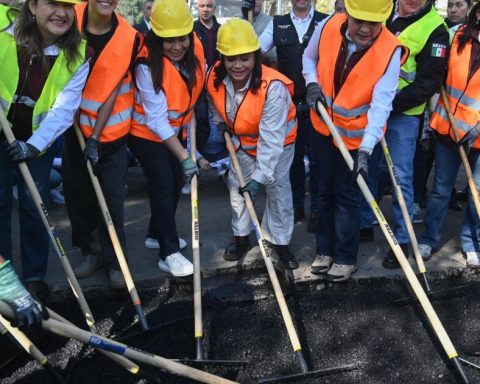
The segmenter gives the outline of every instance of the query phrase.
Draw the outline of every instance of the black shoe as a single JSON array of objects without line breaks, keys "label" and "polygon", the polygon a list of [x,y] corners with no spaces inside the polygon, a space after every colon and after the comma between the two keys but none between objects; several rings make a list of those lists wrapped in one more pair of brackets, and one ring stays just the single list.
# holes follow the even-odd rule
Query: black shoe
[{"label": "black shoe", "polygon": [[[400,265],[395,255],[392,250],[389,250],[382,263],[382,267],[389,269],[395,269],[400,268]],[[400,244],[400,246],[407,259],[408,259],[409,255],[409,244]]]},{"label": "black shoe", "polygon": [[298,268],[299,267],[299,263],[298,262],[294,256],[290,251],[287,245],[276,245],[275,247],[277,252],[279,265],[281,263],[284,269],[286,269],[293,270]]},{"label": "black shoe", "polygon": [[360,242],[370,242],[374,241],[374,232],[373,227],[370,227],[366,228],[361,228],[360,231]]},{"label": "black shoe", "polygon": [[318,213],[312,213],[309,221],[307,227],[307,231],[310,233],[316,233],[317,231],[318,226],[319,222],[319,218]]},{"label": "black shoe", "polygon": [[452,198],[449,202],[449,206],[448,206],[450,210],[457,211],[461,211],[462,209],[462,204],[460,202],[453,199]]},{"label": "black shoe", "polygon": [[300,221],[305,218],[305,211],[303,207],[299,207],[301,208],[294,208],[294,223],[296,223]]},{"label": "black shoe", "polygon": [[467,185],[465,188],[457,190],[455,194],[455,198],[459,201],[468,201],[468,192],[469,188]]},{"label": "black shoe", "polygon": [[237,261],[243,258],[249,250],[251,246],[249,239],[249,236],[234,236],[231,242],[227,247],[223,255],[223,258],[228,261]]},{"label": "black shoe", "polygon": [[38,280],[36,281],[31,281],[26,283],[25,286],[32,296],[33,296],[41,302],[43,302],[47,300],[50,295],[50,290],[48,286],[44,281]]}]

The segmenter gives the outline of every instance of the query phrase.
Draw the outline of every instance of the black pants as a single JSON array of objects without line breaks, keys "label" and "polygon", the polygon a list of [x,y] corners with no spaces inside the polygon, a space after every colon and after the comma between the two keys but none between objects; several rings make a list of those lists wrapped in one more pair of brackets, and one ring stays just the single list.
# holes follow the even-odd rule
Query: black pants
[{"label": "black pants", "polygon": [[148,231],[148,236],[159,240],[160,248],[160,256],[163,258],[175,252],[179,251],[179,243],[175,219],[175,214],[183,182],[183,173],[181,165],[178,160],[171,154],[163,143],[148,140],[133,136],[130,136],[129,146],[135,156],[139,161],[142,167],[146,177],[148,186],[151,211],[150,221]]},{"label": "black pants", "polygon": [[[65,135],[62,169],[64,193],[68,215],[72,226],[72,239],[73,245],[79,247],[83,252],[94,253],[96,246],[98,229],[98,240],[100,244],[101,253],[109,269],[119,269],[114,249],[87,170],[85,161],[73,128],[69,128]],[[125,137],[114,142],[101,145],[101,158],[97,168],[97,176],[101,186],[113,224],[124,252],[126,254],[124,224],[124,204],[127,166],[127,138]]]}]

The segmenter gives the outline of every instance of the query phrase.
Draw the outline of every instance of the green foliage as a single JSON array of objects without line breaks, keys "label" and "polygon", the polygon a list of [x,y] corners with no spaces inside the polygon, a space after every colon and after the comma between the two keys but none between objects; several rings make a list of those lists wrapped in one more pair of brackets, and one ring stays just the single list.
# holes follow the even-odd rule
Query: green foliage
[{"label": "green foliage", "polygon": [[142,19],[142,12],[144,0],[122,0],[118,2],[117,11],[132,25],[138,22]]}]

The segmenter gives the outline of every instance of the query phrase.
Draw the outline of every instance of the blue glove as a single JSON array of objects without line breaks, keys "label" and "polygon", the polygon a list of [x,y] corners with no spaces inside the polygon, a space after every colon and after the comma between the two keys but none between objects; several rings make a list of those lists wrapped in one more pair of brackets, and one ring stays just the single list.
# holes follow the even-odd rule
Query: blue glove
[{"label": "blue glove", "polygon": [[187,158],[181,161],[180,162],[182,166],[184,174],[186,180],[186,184],[190,182],[194,175],[198,175],[199,174],[199,170],[197,164],[188,156]]},{"label": "blue glove", "polygon": [[40,151],[32,145],[27,143],[23,141],[16,140],[9,144],[8,144],[6,148],[8,155],[13,162],[17,163],[26,161],[38,156]]},{"label": "blue glove", "polygon": [[36,300],[31,295],[24,287],[21,283],[16,273],[10,263],[10,261],[6,261],[0,265],[0,300],[6,302],[12,309],[15,315],[15,320],[12,325],[20,327],[28,327],[41,324],[42,319],[48,319],[48,314]]},{"label": "blue glove", "polygon": [[243,187],[239,187],[239,193],[243,196],[245,192],[249,194],[251,199],[253,200],[255,196],[260,190],[262,188],[262,184],[253,179],[252,179]]}]

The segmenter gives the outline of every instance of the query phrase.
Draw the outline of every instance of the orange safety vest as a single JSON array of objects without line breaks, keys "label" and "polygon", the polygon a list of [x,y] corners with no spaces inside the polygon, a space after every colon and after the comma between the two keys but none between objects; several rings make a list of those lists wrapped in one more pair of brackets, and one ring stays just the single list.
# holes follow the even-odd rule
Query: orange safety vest
[{"label": "orange safety vest", "polygon": [[[196,68],[196,83],[190,95],[186,84],[179,71],[171,61],[167,57],[163,56],[163,81],[162,88],[166,96],[169,123],[172,127],[177,135],[182,129],[183,138],[186,139],[187,132],[184,128],[190,121],[195,105],[199,98],[204,87],[206,72],[206,67],[203,48],[200,41],[194,32],[194,54],[198,61]],[[134,106],[131,130],[131,135],[157,142],[163,141],[152,131],[147,127],[145,113],[137,90],[135,96]],[[145,46],[139,57],[148,57],[148,50]]]},{"label": "orange safety vest", "polygon": [[[134,93],[130,68],[135,46],[135,42],[138,32],[130,26],[126,20],[117,14],[118,25],[113,35],[98,57],[91,71],[82,95],[79,123],[84,136],[88,137],[92,134],[99,109],[106,101],[118,84],[122,81],[113,109],[99,140],[103,142],[109,142],[117,140],[128,134],[130,130]],[[84,2],[75,6],[79,29],[83,29],[83,22],[87,9],[88,3]]]},{"label": "orange safety vest", "polygon": [[[470,62],[472,50],[472,43],[468,42],[460,54],[457,52],[459,36],[464,29],[464,26],[457,31],[454,37],[451,47],[448,63],[448,69],[446,81],[446,90],[450,107],[455,118],[455,122],[458,129],[458,135],[460,139],[480,121],[480,71],[476,70],[470,78]],[[430,120],[430,127],[442,135],[449,135],[455,142],[455,136],[442,98],[440,97]],[[473,148],[480,149],[480,138],[477,138],[473,144]]]},{"label": "orange safety vest", "polygon": [[[319,44],[319,60],[317,66],[317,71],[319,82],[327,102],[327,112],[349,150],[354,150],[359,148],[368,122],[367,115],[371,103],[373,90],[376,84],[385,72],[395,51],[401,44],[397,38],[382,25],[381,32],[374,42],[348,75],[338,94],[335,94],[334,80],[336,63],[343,40],[341,29],[348,17],[342,14],[338,14],[331,17],[325,24],[321,33]],[[310,114],[313,125],[316,131],[325,136],[329,136],[330,132],[327,126],[315,111],[311,110]],[[403,54],[403,60],[407,60],[408,54]]]},{"label": "orange safety vest", "polygon": [[[259,127],[270,83],[273,81],[280,81],[287,86],[291,96],[293,96],[294,85],[291,80],[279,72],[262,64],[262,83],[256,94],[248,90],[237,111],[233,123],[228,117],[226,110],[226,91],[225,86],[222,81],[217,91],[214,85],[214,69],[220,65],[218,61],[207,76],[207,90],[211,97],[216,108],[232,134],[232,141],[237,151],[240,148],[252,156],[256,156],[257,152],[257,145],[259,138]],[[294,143],[296,138],[297,130],[296,110],[295,105],[291,101],[287,121],[287,134],[284,142],[284,146]]]}]

